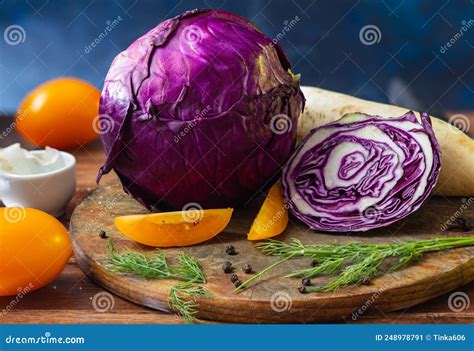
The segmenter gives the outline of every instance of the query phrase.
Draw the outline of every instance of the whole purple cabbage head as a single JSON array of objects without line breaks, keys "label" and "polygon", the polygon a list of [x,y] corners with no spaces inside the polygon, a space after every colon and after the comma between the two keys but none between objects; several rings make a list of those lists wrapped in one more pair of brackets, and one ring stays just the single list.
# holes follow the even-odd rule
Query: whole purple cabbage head
[{"label": "whole purple cabbage head", "polygon": [[429,117],[426,113],[420,113],[421,124],[412,111],[397,118],[386,118],[357,113],[346,115],[337,121],[314,130],[302,141],[291,157],[282,174],[282,185],[285,199],[292,213],[312,229],[331,232],[342,232],[363,231],[391,224],[407,216],[418,209],[428,198],[437,181],[440,170],[440,148],[434,135]]},{"label": "whole purple cabbage head", "polygon": [[297,120],[304,106],[304,97],[299,87],[299,77],[291,74],[289,61],[279,44],[273,41],[246,19],[228,12],[216,10],[194,10],[165,21],[138,39],[115,58],[105,80],[100,103],[100,123],[103,132],[101,136],[108,157],[97,178],[113,169],[119,177],[126,191],[149,208],[156,206],[178,208],[194,201],[203,207],[234,206],[244,203],[268,183],[269,179],[277,174],[294,148]]}]

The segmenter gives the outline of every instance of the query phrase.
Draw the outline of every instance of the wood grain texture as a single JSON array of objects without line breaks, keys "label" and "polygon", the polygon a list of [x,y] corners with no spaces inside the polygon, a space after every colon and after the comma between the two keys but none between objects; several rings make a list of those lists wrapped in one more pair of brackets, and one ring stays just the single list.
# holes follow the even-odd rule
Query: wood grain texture
[{"label": "wood grain texture", "polygon": [[[39,324],[60,323],[77,323],[82,324],[86,323],[151,324],[167,324],[182,323],[182,320],[174,315],[150,309],[127,301],[114,295],[114,306],[104,312],[99,312],[94,309],[92,301],[94,297],[104,293],[104,289],[88,279],[76,263],[73,257],[65,270],[54,282],[44,288],[27,295],[6,313],[0,313],[0,324],[13,323]],[[474,323],[474,308],[473,303],[467,310],[459,312],[451,311],[448,306],[448,294],[413,307],[393,312],[382,312],[376,309],[369,311],[354,321],[350,318],[341,322],[346,323]],[[474,283],[471,283],[457,290],[465,293],[471,296],[471,302],[474,295]],[[0,310],[3,310],[12,303],[13,298],[3,297],[0,300]]]},{"label": "wood grain texture", "polygon": [[[16,303],[12,297],[0,297],[0,324],[11,323],[39,323],[43,324],[54,323],[122,323],[131,324],[154,323],[162,324],[169,323],[181,323],[181,319],[177,318],[173,315],[138,305],[114,295],[114,306],[106,312],[99,312],[94,309],[92,303],[94,297],[104,293],[104,289],[90,280],[79,267],[73,257],[66,268],[56,280],[44,288],[29,294]],[[474,323],[474,303],[470,304],[468,308],[462,311],[453,311],[449,308],[448,299],[451,293],[448,293],[415,306],[391,312],[383,312],[376,308],[368,311],[355,320],[349,318],[339,321],[345,323]],[[76,195],[68,207],[68,215],[61,219],[68,226],[70,215],[78,202],[95,188],[95,178],[97,171],[104,159],[104,154],[99,142],[95,142],[72,151],[78,160],[78,186]],[[17,134],[11,133],[6,138],[0,139],[0,147],[4,147],[14,142],[22,142],[23,146],[28,146]],[[474,298],[474,282],[454,290],[467,294],[472,302]],[[12,118],[2,117],[0,121],[0,130],[4,130],[12,124]],[[471,119],[471,129],[474,136],[474,113],[466,113]],[[103,180],[112,179],[110,175]],[[452,204],[450,199],[444,200]]]},{"label": "wood grain texture", "polygon": [[[257,272],[276,260],[260,254],[245,237],[262,200],[258,198],[244,209],[236,210],[230,223],[224,232],[208,242],[190,247],[164,250],[172,257],[179,251],[184,251],[198,258],[208,279],[205,287],[213,296],[198,299],[200,318],[226,322],[249,323],[294,323],[325,322],[351,318],[351,314],[363,306],[369,305],[383,312],[409,307],[436,297],[474,280],[474,247],[464,248],[429,254],[420,262],[399,271],[382,275],[366,286],[351,286],[334,293],[301,294],[296,290],[300,284],[298,280],[290,279],[284,277],[291,269],[309,267],[309,259],[293,260],[278,267],[246,291],[235,295],[228,274],[223,273],[221,267],[226,260],[232,262],[242,280],[250,277],[241,271],[242,264],[250,263]],[[136,303],[168,312],[167,298],[170,286],[176,282],[144,279],[134,276],[112,272],[108,263],[106,244],[97,234],[104,229],[120,251],[126,248],[150,253],[153,248],[138,244],[121,235],[114,227],[113,220],[115,216],[148,212],[133,199],[125,195],[117,181],[113,181],[97,189],[77,206],[71,218],[70,231],[73,241],[73,248],[78,263],[90,278],[114,293]],[[294,237],[306,243],[320,244],[324,243],[358,241],[377,243],[396,242],[402,240],[418,240],[455,233],[441,233],[440,226],[462,205],[462,199],[454,199],[432,198],[421,210],[407,219],[388,227],[362,234],[344,235],[330,235],[307,230],[304,225],[293,219],[285,232],[279,239],[286,240]],[[239,253],[236,257],[227,255],[224,250],[228,244],[234,245]],[[463,215],[468,218],[474,218],[474,208],[469,208]]]}]

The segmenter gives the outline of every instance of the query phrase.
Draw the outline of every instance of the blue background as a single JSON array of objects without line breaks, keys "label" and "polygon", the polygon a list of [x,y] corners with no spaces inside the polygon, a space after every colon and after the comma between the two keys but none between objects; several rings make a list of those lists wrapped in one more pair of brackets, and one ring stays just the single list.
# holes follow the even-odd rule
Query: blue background
[{"label": "blue background", "polygon": [[[135,39],[163,20],[189,9],[200,7],[221,8],[238,13],[254,21],[267,35],[274,37],[283,29],[285,20],[289,21],[298,16],[300,20],[280,41],[292,62],[294,71],[302,74],[302,84],[315,85],[380,101],[387,101],[386,90],[389,80],[396,76],[403,78],[428,105],[437,109],[466,109],[474,107],[474,25],[443,54],[440,50],[462,27],[462,21],[474,20],[474,0],[429,1],[403,0],[366,1],[348,0],[317,1],[311,0],[230,0],[226,1],[98,0],[55,1],[51,0],[0,0],[0,101],[0,114],[15,111],[20,101],[29,90],[48,79],[64,75],[81,77],[100,87],[112,59]],[[377,26],[381,33],[380,42],[365,46],[358,38],[362,27],[369,24]],[[24,42],[8,46],[3,37],[4,32],[9,25],[20,25],[25,31]],[[87,53],[86,47],[106,29],[107,22],[119,18],[123,20],[94,48]]]},{"label": "blue background", "polygon": [[[267,350],[278,351],[300,349],[342,351],[356,351],[360,350],[381,351],[391,350],[404,351],[472,351],[474,326],[469,324],[463,325],[399,325],[395,324],[381,325],[373,324],[371,325],[6,325],[0,329],[0,346],[3,351],[18,350],[45,350],[49,351],[76,350],[134,350],[146,347],[156,350],[203,350],[207,351],[220,350],[234,351],[249,350]],[[40,337],[46,334],[53,338],[82,337],[86,340],[84,344],[14,344],[7,342],[13,338]],[[422,335],[424,341],[385,341],[385,335],[414,335]],[[435,335],[465,335],[465,341],[436,341]],[[375,341],[376,335],[380,335],[384,341]]]}]

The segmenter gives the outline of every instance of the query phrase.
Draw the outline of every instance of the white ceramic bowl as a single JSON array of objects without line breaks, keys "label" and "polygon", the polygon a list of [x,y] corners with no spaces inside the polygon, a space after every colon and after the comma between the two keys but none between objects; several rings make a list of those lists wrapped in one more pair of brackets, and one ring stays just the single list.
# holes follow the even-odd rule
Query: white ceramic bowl
[{"label": "white ceramic bowl", "polygon": [[[6,207],[12,207],[35,208],[51,214],[56,217],[60,216],[64,213],[66,205],[71,199],[75,192],[76,186],[76,160],[74,156],[66,152],[61,152],[65,165],[60,169],[53,171],[39,174],[29,175],[17,175],[0,172],[0,198]],[[37,150],[32,153],[39,154],[45,151]]]}]

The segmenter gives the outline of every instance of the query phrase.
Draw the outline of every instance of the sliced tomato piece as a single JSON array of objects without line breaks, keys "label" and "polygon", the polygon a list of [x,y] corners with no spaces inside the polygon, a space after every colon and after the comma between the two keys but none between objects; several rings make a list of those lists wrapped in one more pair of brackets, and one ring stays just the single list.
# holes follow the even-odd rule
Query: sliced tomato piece
[{"label": "sliced tomato piece", "polygon": [[223,231],[229,222],[233,212],[232,208],[225,209],[214,209],[167,212],[143,215],[134,215],[115,217],[115,225],[120,232],[129,238],[140,243],[150,246],[157,247],[168,247],[187,246],[192,245],[206,241]]},{"label": "sliced tomato piece", "polygon": [[288,212],[283,197],[280,183],[276,182],[271,188],[250,229],[248,236],[248,240],[261,240],[273,237],[282,233],[286,228],[288,224]]}]

